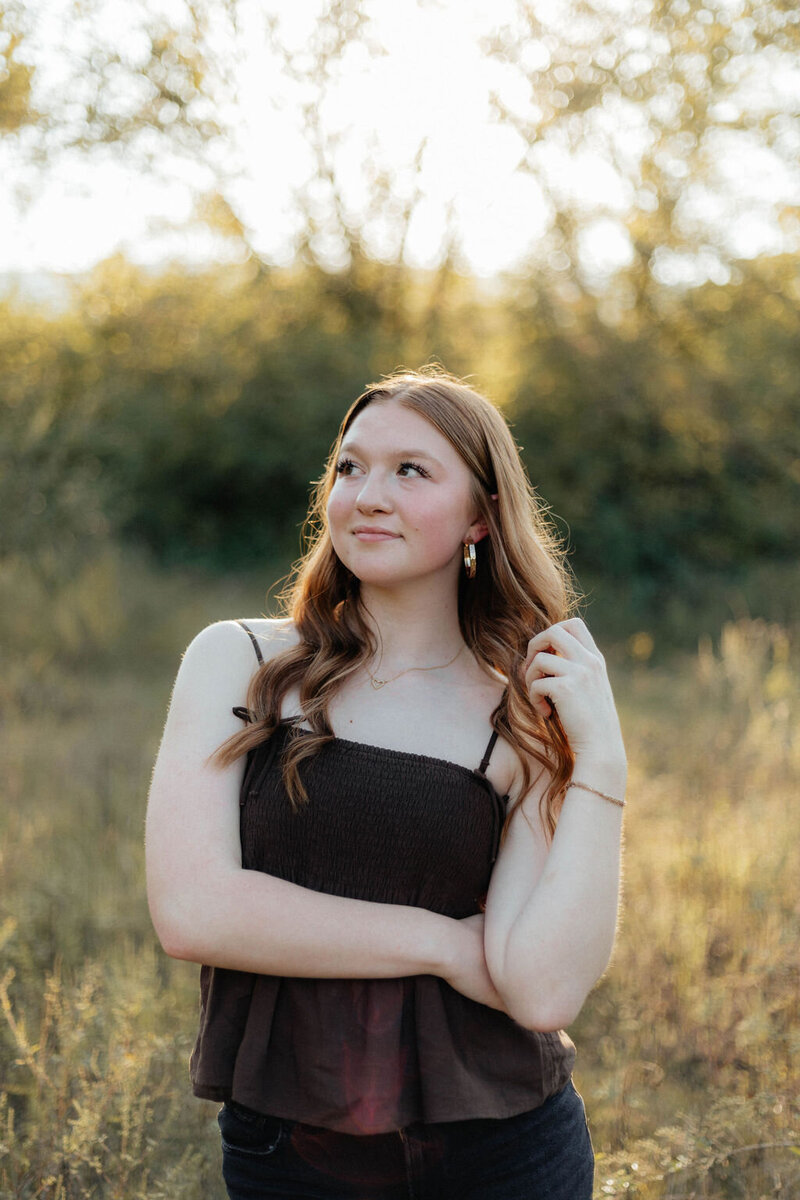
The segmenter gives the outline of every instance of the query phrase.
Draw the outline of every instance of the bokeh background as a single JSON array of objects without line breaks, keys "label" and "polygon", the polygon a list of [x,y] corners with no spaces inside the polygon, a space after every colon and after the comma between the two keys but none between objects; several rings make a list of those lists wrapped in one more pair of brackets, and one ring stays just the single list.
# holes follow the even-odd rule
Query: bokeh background
[{"label": "bokeh background", "polygon": [[190,1098],[186,1069],[196,1014],[197,968],[166,959],[154,939],[144,900],[142,833],[148,781],[180,653],[210,620],[275,612],[275,588],[300,552],[307,499],[347,406],[366,384],[395,369],[437,361],[495,398],[507,415],[534,483],[567,543],[589,623],[608,654],[631,756],[624,915],[614,961],[572,1030],[598,1158],[597,1197],[782,1197],[800,1194],[800,902],[798,607],[800,528],[800,14],[792,0],[407,0],[125,0],[37,0],[0,4],[0,737],[4,767],[0,867],[0,1197],[223,1197],[213,1107]]}]

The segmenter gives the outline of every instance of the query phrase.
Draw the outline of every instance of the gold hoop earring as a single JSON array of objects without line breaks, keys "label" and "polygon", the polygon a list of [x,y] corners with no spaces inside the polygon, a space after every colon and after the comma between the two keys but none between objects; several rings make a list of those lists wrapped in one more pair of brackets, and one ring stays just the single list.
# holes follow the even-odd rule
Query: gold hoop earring
[{"label": "gold hoop earring", "polygon": [[463,542],[463,555],[465,571],[468,578],[473,579],[476,574],[476,552],[474,543],[470,542]]}]

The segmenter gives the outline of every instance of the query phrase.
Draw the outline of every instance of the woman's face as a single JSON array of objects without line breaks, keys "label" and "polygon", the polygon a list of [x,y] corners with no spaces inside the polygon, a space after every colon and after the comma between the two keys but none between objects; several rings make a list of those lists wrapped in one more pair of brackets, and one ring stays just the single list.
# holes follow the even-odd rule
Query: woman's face
[{"label": "woman's face", "polygon": [[425,418],[394,400],[372,401],[353,422],[345,435],[337,465],[337,477],[328,499],[327,512],[331,539],[338,558],[364,583],[387,587],[443,571],[456,577],[462,560],[462,544],[468,537],[477,543],[487,530],[470,498],[472,475],[450,442]]}]

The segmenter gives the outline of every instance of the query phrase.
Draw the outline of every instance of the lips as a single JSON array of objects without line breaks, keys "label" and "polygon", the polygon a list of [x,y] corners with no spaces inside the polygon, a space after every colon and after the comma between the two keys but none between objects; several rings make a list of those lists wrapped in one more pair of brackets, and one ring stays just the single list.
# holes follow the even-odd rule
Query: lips
[{"label": "lips", "polygon": [[399,534],[391,532],[391,529],[381,529],[380,526],[357,526],[353,531],[356,537],[368,541],[385,541],[391,538],[399,538]]}]

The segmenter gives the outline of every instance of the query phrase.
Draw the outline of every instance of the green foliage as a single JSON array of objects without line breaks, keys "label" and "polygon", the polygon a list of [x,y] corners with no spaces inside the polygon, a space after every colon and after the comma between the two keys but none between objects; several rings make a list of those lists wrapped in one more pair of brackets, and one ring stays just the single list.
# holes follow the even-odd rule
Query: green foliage
[{"label": "green foliage", "polygon": [[[339,276],[311,267],[272,272],[256,266],[149,275],[116,257],[75,286],[68,309],[49,315],[7,299],[0,315],[0,503],[4,512],[0,556],[27,557],[49,586],[93,561],[111,537],[137,543],[162,562],[228,570],[290,561],[297,555],[311,485],[321,472],[344,411],[366,383],[400,365],[415,366],[435,356],[504,403],[536,487],[570,537],[578,579],[610,581],[629,627],[655,619],[667,624],[677,596],[692,613],[711,603],[717,619],[732,613],[724,597],[757,567],[792,563],[800,550],[800,402],[796,387],[799,342],[796,267],[784,258],[753,264],[738,283],[660,295],[657,315],[634,309],[611,324],[586,296],[555,302],[545,280],[510,281],[503,294],[491,296],[450,272],[414,273],[361,259]],[[769,597],[754,596],[750,612],[766,614]]]},{"label": "green foliage", "polygon": [[364,385],[371,370],[396,365],[404,345],[401,313],[392,310],[396,296],[389,275],[364,262],[360,286],[313,271],[270,274],[251,266],[238,271],[150,277],[117,258],[100,266],[76,292],[71,310],[52,319],[8,304],[4,338],[0,334],[0,362],[6,367],[2,414],[4,455],[5,553],[36,545],[60,552],[68,541],[81,553],[110,528],[153,549],[164,561],[195,561],[223,567],[296,555],[312,481],[319,475],[345,408]]},{"label": "green foliage", "polygon": [[796,330],[796,268],[790,260],[776,260],[727,287],[708,286],[677,296],[664,296],[657,323],[636,311],[612,328],[600,321],[594,306],[582,301],[570,310],[556,307],[535,281],[509,301],[508,314],[520,343],[519,377],[509,409],[537,487],[568,525],[580,569],[639,591],[655,605],[677,587],[700,593],[709,574],[734,574],[760,560],[796,559],[800,547],[800,409],[795,381],[799,363]]}]

